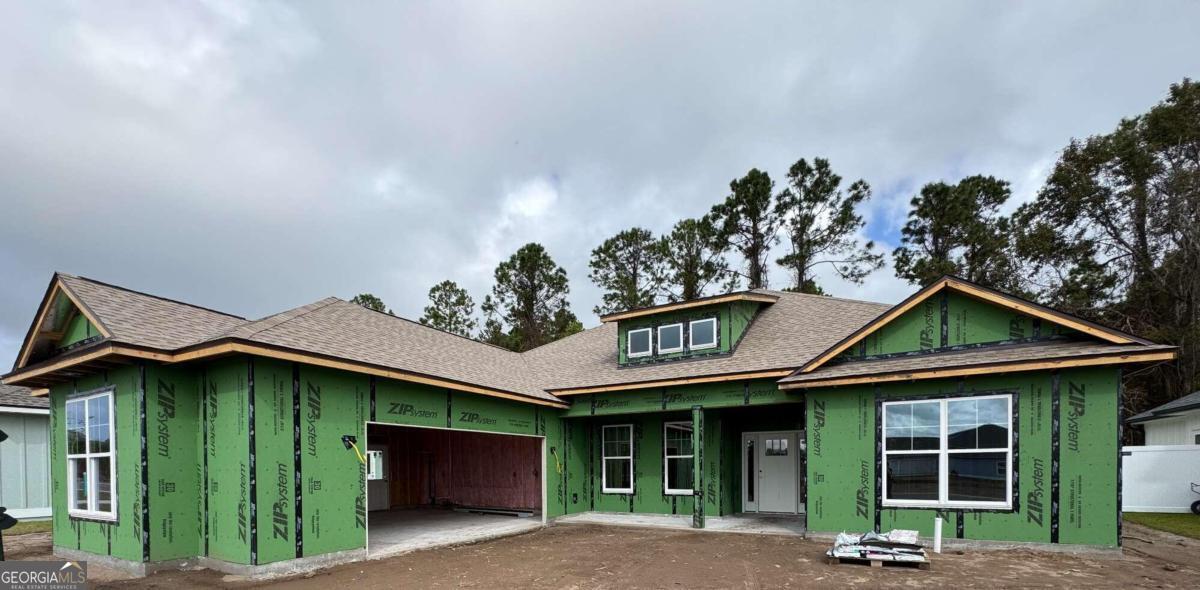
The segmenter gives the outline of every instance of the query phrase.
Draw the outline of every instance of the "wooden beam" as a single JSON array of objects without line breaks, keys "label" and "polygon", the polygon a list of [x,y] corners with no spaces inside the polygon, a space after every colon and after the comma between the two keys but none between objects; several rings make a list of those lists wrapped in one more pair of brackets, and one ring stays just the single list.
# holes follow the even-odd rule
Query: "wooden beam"
[{"label": "wooden beam", "polygon": [[764,378],[780,378],[792,374],[792,369],[779,369],[755,372],[664,380],[589,387],[560,389],[549,389],[550,393],[560,397],[593,393],[634,390],[661,387],[735,381]]},{"label": "wooden beam", "polygon": [[764,303],[774,303],[778,300],[778,296],[749,292],[744,292],[668,304],[608,314],[600,317],[601,321],[605,323],[668,312],[735,301],[748,301]]},{"label": "wooden beam", "polygon": [[60,281],[56,276],[50,290],[43,299],[41,306],[27,336],[17,360],[16,368],[22,368],[27,364],[28,358],[37,339],[46,315],[53,304],[56,295],[59,289]]},{"label": "wooden beam", "polygon": [[835,377],[796,382],[780,383],[779,388],[785,390],[804,389],[901,381],[935,379],[999,373],[1020,372],[1118,364],[1165,361],[1174,359],[1177,355],[1176,351],[1155,351],[1142,353],[1124,353],[1100,356],[1051,360],[1030,361],[918,370],[914,371],[845,377]]}]

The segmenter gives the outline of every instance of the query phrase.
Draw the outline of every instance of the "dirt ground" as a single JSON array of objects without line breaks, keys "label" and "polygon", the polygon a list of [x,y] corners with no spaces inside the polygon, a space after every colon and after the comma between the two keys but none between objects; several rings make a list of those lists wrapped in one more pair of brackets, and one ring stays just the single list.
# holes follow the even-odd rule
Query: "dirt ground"
[{"label": "dirt ground", "polygon": [[[142,579],[121,580],[116,573],[89,565],[89,572],[99,588],[246,588],[265,587],[307,590],[410,588],[736,588],[887,587],[962,588],[1109,587],[1196,588],[1199,572],[1200,542],[1127,523],[1124,556],[1076,555],[1025,550],[951,552],[933,556],[930,571],[901,567],[873,568],[851,564],[827,565],[822,558],[826,543],[790,537],[712,533],[589,525],[558,525],[523,535],[448,549],[424,551],[384,560],[345,565],[291,579],[250,583],[207,570],[163,573]],[[48,559],[49,536],[38,539],[5,539],[12,559]]]}]

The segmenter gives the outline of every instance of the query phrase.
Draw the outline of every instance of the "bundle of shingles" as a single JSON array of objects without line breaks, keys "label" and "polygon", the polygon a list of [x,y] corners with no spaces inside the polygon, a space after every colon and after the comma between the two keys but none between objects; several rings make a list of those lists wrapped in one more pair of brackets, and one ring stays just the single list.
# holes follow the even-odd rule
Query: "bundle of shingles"
[{"label": "bundle of shingles", "polygon": [[918,544],[918,532],[910,530],[893,530],[886,533],[869,532],[862,534],[841,533],[837,535],[834,547],[827,551],[827,556],[834,559],[841,559],[885,562],[928,563],[924,548]]}]

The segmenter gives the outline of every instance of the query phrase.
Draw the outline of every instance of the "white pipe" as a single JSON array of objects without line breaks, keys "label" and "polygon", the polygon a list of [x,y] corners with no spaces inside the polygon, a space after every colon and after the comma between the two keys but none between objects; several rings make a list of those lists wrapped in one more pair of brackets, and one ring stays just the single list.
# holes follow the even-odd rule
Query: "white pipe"
[{"label": "white pipe", "polygon": [[939,516],[935,517],[934,530],[934,552],[939,554],[941,553],[942,537],[943,519]]}]

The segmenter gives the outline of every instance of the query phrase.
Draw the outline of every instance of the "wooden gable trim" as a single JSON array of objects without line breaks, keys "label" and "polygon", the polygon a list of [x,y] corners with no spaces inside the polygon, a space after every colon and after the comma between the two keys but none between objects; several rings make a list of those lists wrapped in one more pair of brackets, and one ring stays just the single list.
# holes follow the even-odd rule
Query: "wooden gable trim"
[{"label": "wooden gable trim", "polygon": [[83,314],[88,321],[106,338],[111,338],[112,334],[80,300],[62,281],[59,276],[55,275],[43,299],[33,322],[23,341],[14,369],[20,369],[27,366],[34,343],[40,335],[47,335],[62,334],[58,332],[43,332],[43,326],[47,316],[58,295],[61,294],[69,300],[78,312]]},{"label": "wooden gable trim", "polygon": [[723,303],[739,301],[747,301],[772,304],[778,301],[778,296],[751,292],[746,292],[692,300],[688,301],[614,313],[599,317],[601,321],[606,323],[651,315]]},{"label": "wooden gable trim", "polygon": [[1060,312],[950,276],[945,276],[902,301],[799,368],[794,374],[808,373],[818,368],[859,342],[882,326],[892,321],[944,289],[950,289],[995,305],[1065,326],[1105,341],[1116,344],[1145,344],[1149,343],[1124,333]]},{"label": "wooden gable trim", "polygon": [[830,378],[779,384],[781,390],[807,389],[825,387],[868,384],[888,382],[936,379],[1013,372],[1021,372],[1119,364],[1164,361],[1173,360],[1178,354],[1174,351],[1156,351],[1141,353],[1120,353],[1096,356],[1033,361],[1021,361],[1005,363],[992,363],[960,367],[934,368],[903,372]]}]

